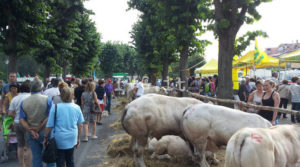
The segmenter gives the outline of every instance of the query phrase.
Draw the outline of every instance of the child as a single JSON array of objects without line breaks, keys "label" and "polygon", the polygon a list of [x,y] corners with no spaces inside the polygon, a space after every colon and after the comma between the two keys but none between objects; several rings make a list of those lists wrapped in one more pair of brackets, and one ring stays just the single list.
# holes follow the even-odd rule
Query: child
[{"label": "child", "polygon": [[11,125],[9,127],[10,132],[8,133],[7,138],[7,144],[8,152],[11,152],[16,151],[17,153],[17,146],[18,146],[17,142],[17,138],[16,133],[14,129],[13,123],[11,123]]}]

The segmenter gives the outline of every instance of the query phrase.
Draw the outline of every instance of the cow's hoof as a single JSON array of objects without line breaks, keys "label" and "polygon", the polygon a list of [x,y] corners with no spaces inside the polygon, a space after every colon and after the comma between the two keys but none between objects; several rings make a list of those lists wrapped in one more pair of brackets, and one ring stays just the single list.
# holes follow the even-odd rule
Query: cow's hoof
[{"label": "cow's hoof", "polygon": [[213,158],[211,164],[214,165],[218,165],[219,164],[219,160],[215,158]]}]

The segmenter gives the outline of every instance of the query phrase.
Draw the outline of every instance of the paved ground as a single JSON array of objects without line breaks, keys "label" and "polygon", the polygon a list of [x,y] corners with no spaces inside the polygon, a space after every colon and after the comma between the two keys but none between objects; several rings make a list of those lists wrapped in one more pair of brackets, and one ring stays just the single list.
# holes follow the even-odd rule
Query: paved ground
[{"label": "paved ground", "polygon": [[[75,163],[77,167],[94,167],[98,166],[106,161],[107,161],[108,157],[106,157],[106,149],[108,145],[111,141],[112,140],[112,136],[115,134],[121,133],[121,131],[117,131],[109,127],[110,124],[118,119],[117,113],[113,111],[111,115],[109,117],[105,117],[103,120],[103,125],[101,126],[97,126],[97,136],[100,137],[96,140],[90,140],[86,143],[82,142],[81,143],[80,147],[76,150],[75,151]],[[0,167],[19,167],[19,165],[17,161],[17,159],[13,158],[6,162],[0,165]],[[83,140],[83,135],[82,138]]]}]

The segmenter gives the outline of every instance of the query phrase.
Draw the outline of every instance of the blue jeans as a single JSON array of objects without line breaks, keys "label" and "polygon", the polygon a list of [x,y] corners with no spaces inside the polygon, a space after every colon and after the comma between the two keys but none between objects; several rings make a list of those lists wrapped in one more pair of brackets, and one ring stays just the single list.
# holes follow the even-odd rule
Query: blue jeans
[{"label": "blue jeans", "polygon": [[[292,103],[292,110],[295,110],[299,112],[300,110],[300,103]],[[295,115],[292,114],[291,117],[291,121],[294,123],[296,123],[295,119]],[[297,122],[300,122],[300,120],[297,120]]]},{"label": "blue jeans", "polygon": [[[43,130],[39,132],[39,138],[34,140],[30,134],[31,133],[26,132],[26,136],[28,140],[28,142],[30,146],[32,151],[33,159],[32,161],[33,167],[43,167],[42,156],[43,148],[44,150],[43,146],[44,130]],[[56,167],[56,163],[50,163],[46,165],[48,166],[46,167]]]},{"label": "blue jeans", "polygon": [[106,96],[106,109],[110,115],[111,104],[111,100],[112,96],[110,95],[111,96]]},{"label": "blue jeans", "polygon": [[[278,119],[275,120],[275,125],[278,125]],[[272,125],[272,121],[268,121],[271,123]]]}]

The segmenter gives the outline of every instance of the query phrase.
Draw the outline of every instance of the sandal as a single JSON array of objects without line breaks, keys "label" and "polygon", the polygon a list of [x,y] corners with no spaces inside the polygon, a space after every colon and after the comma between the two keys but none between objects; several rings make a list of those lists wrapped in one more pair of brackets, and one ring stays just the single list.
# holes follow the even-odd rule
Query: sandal
[{"label": "sandal", "polygon": [[85,137],[83,140],[83,142],[88,142],[88,137]]},{"label": "sandal", "polygon": [[98,139],[98,137],[94,135],[95,136],[90,137],[93,139]]}]

